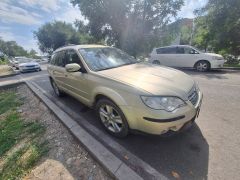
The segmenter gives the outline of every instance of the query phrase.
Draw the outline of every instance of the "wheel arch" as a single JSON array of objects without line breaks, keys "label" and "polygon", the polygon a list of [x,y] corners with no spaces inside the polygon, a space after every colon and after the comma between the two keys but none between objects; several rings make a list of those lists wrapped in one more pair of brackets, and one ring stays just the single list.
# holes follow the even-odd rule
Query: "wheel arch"
[{"label": "wheel arch", "polygon": [[94,93],[94,95],[92,101],[93,106],[94,108],[96,104],[101,98],[105,98],[114,102],[117,106],[126,105],[127,105],[127,103],[121,95],[115,91],[109,88],[103,87],[99,87],[101,88],[96,89]]}]

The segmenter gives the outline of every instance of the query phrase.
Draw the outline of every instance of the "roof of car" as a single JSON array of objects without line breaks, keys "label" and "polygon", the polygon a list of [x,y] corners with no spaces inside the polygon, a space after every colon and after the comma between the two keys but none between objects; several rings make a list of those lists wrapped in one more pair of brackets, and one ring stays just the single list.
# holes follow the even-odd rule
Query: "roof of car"
[{"label": "roof of car", "polygon": [[193,47],[189,45],[170,45],[172,46],[168,46],[158,47],[159,48],[164,48],[177,47]]},{"label": "roof of car", "polygon": [[108,46],[93,44],[86,44],[82,45],[68,45],[61,47],[54,51],[56,52],[67,49],[72,49],[70,48],[74,49],[87,48],[95,48],[108,47]]}]

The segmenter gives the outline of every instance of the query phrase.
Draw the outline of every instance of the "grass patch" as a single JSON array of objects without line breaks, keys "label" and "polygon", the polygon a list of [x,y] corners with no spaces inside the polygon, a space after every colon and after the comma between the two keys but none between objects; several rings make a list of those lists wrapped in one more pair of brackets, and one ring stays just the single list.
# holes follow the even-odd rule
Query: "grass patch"
[{"label": "grass patch", "polygon": [[28,172],[48,150],[47,142],[41,139],[45,131],[45,127],[38,123],[34,122],[27,122],[22,119],[19,113],[16,112],[16,109],[21,103],[14,92],[10,91],[0,92],[0,114],[2,114],[0,121],[0,175],[0,179],[18,179]]},{"label": "grass patch", "polygon": [[240,64],[224,64],[224,67],[236,67],[240,68]]},{"label": "grass patch", "polygon": [[11,109],[11,110],[15,110],[17,106],[19,106],[21,104],[20,100],[19,100],[14,92],[10,91],[2,91],[4,92],[0,92],[0,115],[6,112]]}]

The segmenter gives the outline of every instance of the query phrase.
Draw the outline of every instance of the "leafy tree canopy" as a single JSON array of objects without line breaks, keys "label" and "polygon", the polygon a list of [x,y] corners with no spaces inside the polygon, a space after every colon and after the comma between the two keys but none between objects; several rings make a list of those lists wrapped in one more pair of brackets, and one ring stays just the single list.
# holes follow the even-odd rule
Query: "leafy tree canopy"
[{"label": "leafy tree canopy", "polygon": [[90,0],[71,0],[72,4],[78,6],[82,13],[89,21],[88,25],[88,30],[91,35],[98,40],[104,39],[109,45],[114,45],[126,51],[135,56],[140,52],[146,51],[152,48],[160,37],[159,34],[160,30],[170,21],[170,18],[177,15],[177,11],[180,9],[183,4],[183,0]]},{"label": "leafy tree canopy", "polygon": [[35,37],[38,41],[39,48],[42,52],[50,54],[55,50],[58,48],[67,44],[82,44],[91,42],[92,38],[88,35],[87,34],[83,34],[75,29],[72,25],[64,22],[59,21],[55,21],[51,23],[47,23],[42,26],[36,31],[34,33]]},{"label": "leafy tree canopy", "polygon": [[196,12],[203,16],[200,21],[198,25],[201,28],[196,41],[201,43],[200,44],[205,43],[209,44],[216,52],[222,52],[229,53],[235,55],[240,55],[240,0],[209,0],[206,6],[199,11]]},{"label": "leafy tree canopy", "polygon": [[10,57],[21,56],[27,56],[28,54],[28,53],[24,48],[20,46],[14,41],[5,41],[0,38],[0,52],[1,52]]}]

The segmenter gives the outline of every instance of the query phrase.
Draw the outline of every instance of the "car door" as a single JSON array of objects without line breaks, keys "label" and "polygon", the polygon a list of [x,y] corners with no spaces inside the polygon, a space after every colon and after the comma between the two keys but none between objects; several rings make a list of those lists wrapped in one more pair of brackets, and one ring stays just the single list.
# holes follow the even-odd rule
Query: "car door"
[{"label": "car door", "polygon": [[178,59],[177,57],[179,63],[178,64],[179,66],[177,67],[193,67],[196,62],[199,58],[199,53],[190,47],[180,46],[181,47],[177,47],[177,55]]},{"label": "car door", "polygon": [[173,47],[164,47],[156,49],[156,52],[155,59],[159,61],[161,65],[170,66],[174,66],[175,62],[174,63],[175,58],[174,58],[176,54],[176,50],[175,49],[177,48]]},{"label": "car door", "polygon": [[81,69],[79,71],[75,72],[67,72],[65,69],[65,74],[64,83],[66,84],[68,92],[73,96],[78,99],[82,102],[86,104],[90,103],[89,102],[89,95],[90,95],[88,86],[88,82],[87,80],[88,74],[83,70],[84,68],[80,58],[77,53],[74,49],[70,49],[66,51],[66,65],[68,64],[75,63],[79,64],[81,67]]},{"label": "car door", "polygon": [[162,49],[162,57],[163,63],[161,63],[161,64],[172,67],[176,67],[178,62],[177,63],[176,56],[176,47],[172,46],[174,47],[167,47]]},{"label": "car door", "polygon": [[65,51],[58,51],[60,52],[56,52],[53,57],[54,59],[53,58],[53,63],[50,68],[51,70],[50,69],[53,78],[54,78],[55,81],[57,85],[60,89],[65,89],[66,87],[64,83],[65,64]]}]

